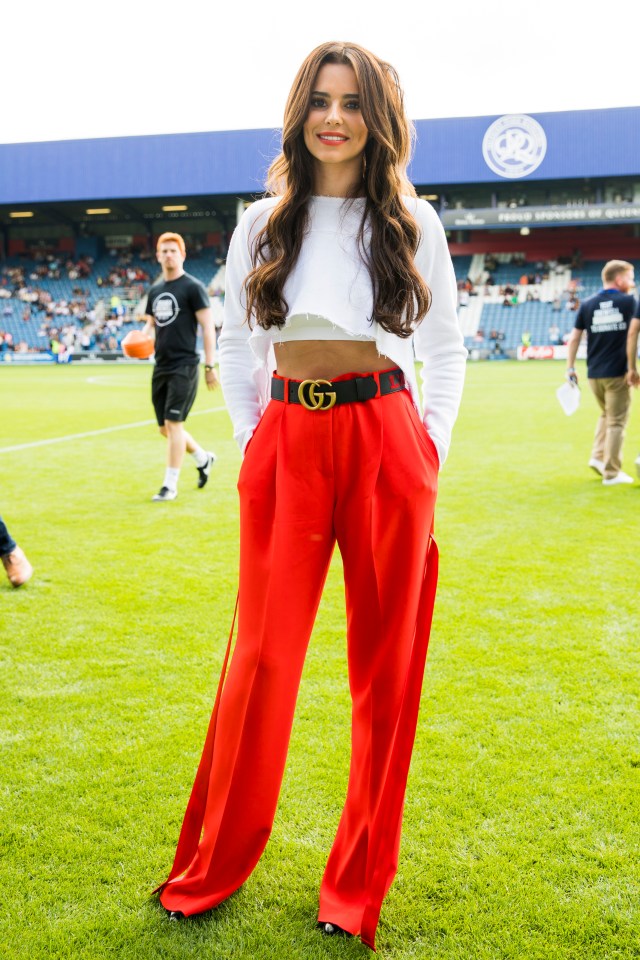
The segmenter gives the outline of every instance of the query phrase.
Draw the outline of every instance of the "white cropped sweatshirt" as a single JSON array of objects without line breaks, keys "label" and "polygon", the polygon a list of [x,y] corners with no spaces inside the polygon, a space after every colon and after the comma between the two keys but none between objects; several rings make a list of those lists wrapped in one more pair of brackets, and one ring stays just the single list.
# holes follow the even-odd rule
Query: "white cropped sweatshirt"
[{"label": "white cropped sweatshirt", "polygon": [[[357,238],[365,199],[346,201],[342,198],[314,197],[309,201],[309,222],[299,257],[284,286],[284,297],[288,305],[288,318],[307,313],[326,318],[342,330],[356,336],[374,336],[379,354],[387,356],[403,370],[414,404],[420,410],[414,358],[421,362],[423,422],[437,449],[441,466],[445,461],[461,397],[467,353],[458,324],[455,278],[442,224],[432,207],[425,201],[407,196],[403,201],[418,223],[422,234],[414,262],[433,295],[431,308],[410,338],[403,339],[382,329],[372,318],[373,298],[370,277],[358,251]],[[276,368],[273,343],[278,328],[267,330],[246,320],[244,281],[252,267],[252,244],[280,199],[276,197],[256,201],[245,212],[234,233],[229,250],[226,269],[224,317],[219,352],[222,386],[238,444],[243,451],[269,401],[271,376]]]}]

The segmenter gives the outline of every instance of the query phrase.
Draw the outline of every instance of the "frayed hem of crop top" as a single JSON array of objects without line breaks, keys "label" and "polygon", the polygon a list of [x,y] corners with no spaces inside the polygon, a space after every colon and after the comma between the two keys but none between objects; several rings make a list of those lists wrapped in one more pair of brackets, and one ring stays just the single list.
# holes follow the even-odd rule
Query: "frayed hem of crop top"
[{"label": "frayed hem of crop top", "polygon": [[285,327],[279,328],[271,328],[270,334],[273,344],[280,344],[289,342],[314,340],[376,342],[376,336],[372,334],[364,334],[352,333],[342,327],[338,324],[323,316],[310,313],[294,314],[286,319]]}]

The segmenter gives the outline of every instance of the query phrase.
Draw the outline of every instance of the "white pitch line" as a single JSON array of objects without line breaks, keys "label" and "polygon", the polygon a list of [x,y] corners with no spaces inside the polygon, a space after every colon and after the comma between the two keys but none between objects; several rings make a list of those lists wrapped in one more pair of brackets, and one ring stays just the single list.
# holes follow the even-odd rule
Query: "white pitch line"
[{"label": "white pitch line", "polygon": [[118,389],[125,387],[132,387],[138,389],[148,389],[148,382],[145,381],[120,379],[115,376],[105,375],[99,376],[99,375],[87,377],[86,382],[93,385],[104,386],[112,386]]},{"label": "white pitch line", "polygon": [[[119,431],[137,428],[154,424],[155,426],[156,422],[154,419],[126,424],[80,433],[42,440],[1,448],[0,449],[0,455],[26,449],[66,442]],[[190,417],[223,411],[227,408],[223,406],[190,413]]]}]

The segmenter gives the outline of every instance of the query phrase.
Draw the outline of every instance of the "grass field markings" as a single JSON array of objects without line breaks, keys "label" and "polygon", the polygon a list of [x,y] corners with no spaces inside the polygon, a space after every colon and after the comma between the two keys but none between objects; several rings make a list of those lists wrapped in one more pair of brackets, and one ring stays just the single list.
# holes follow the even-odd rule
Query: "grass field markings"
[{"label": "grass field markings", "polygon": [[123,379],[113,378],[107,375],[100,376],[92,376],[86,378],[86,382],[90,384],[97,385],[113,386],[120,387],[127,386],[139,388],[147,388],[149,384],[145,381],[135,381],[127,379]]},{"label": "grass field markings", "polygon": [[[133,429],[156,424],[155,418],[147,420],[114,426],[91,431],[57,437],[43,440],[39,440],[7,447],[0,448],[0,455],[27,449],[76,440],[116,432],[122,430]],[[191,417],[212,413],[221,412],[226,410],[226,406],[222,406],[193,412],[189,413]]]},{"label": "grass field markings", "polygon": [[[53,469],[2,470],[19,459],[0,460],[4,509],[37,571],[25,594],[0,583],[0,650],[2,674],[3,852],[0,862],[4,906],[0,955],[21,960],[368,960],[372,954],[358,942],[320,943],[314,925],[318,883],[347,789],[349,697],[344,647],[344,590],[338,551],[334,555],[305,670],[284,786],[272,841],[250,881],[212,916],[169,926],[160,903],[146,899],[171,860],[208,724],[237,586],[237,494],[229,473],[216,476],[220,506],[194,487],[179,496],[180,524],[141,505],[131,465],[165,446],[152,425],[130,441],[107,436],[58,454],[26,450],[19,463],[50,460]],[[456,427],[436,526],[443,566],[408,798],[400,874],[383,909],[378,956],[404,960],[640,960],[638,949],[640,762],[635,706],[640,647],[632,645],[638,613],[621,571],[636,569],[637,544],[620,532],[637,526],[638,485],[626,496],[609,495],[586,464],[597,411],[586,395],[575,418],[565,418],[549,388],[549,373],[525,364],[503,371],[497,363],[468,370],[471,388]],[[100,392],[85,382],[90,370],[40,370],[41,383],[0,367],[0,388],[6,410],[20,410],[31,433],[0,436],[0,449],[22,436],[51,437],[109,420],[125,424],[132,413],[152,415],[147,400],[135,406],[117,389],[93,419]],[[240,457],[225,419],[207,424],[234,456],[234,471]],[[640,437],[639,405],[633,410],[628,443]],[[52,392],[70,418],[61,421],[48,408]],[[108,463],[94,461],[109,446]],[[200,405],[220,398],[201,394]]]}]

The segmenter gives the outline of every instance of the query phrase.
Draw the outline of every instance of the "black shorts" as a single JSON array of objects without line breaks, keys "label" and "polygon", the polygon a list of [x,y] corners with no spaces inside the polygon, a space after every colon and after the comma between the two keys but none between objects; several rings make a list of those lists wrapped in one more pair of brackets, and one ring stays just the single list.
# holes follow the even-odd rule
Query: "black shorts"
[{"label": "black shorts", "polygon": [[199,364],[193,365],[183,365],[176,370],[170,372],[154,369],[152,380],[152,400],[158,425],[163,426],[165,421],[185,422],[195,400],[197,391],[199,375]]}]

